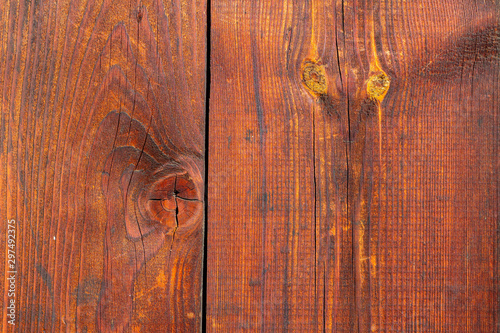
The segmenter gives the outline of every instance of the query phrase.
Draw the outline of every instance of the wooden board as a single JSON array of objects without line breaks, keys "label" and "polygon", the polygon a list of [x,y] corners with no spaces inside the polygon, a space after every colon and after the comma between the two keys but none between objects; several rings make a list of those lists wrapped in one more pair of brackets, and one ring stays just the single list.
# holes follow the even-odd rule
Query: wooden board
[{"label": "wooden board", "polygon": [[211,88],[209,134],[208,204],[207,221],[207,310],[206,327],[208,332],[290,332],[492,332],[500,330],[499,238],[499,90],[500,66],[499,1],[371,1],[367,0],[321,1],[223,1],[212,3]]},{"label": "wooden board", "polygon": [[[2,0],[0,4],[0,187],[1,191],[0,218],[7,223],[1,223],[1,275],[5,278],[1,284],[2,304],[2,332],[120,332],[197,331],[201,326],[201,300],[203,245],[204,149],[206,44],[206,2],[202,0],[164,1],[150,0],[133,2],[100,0],[18,1]],[[8,243],[8,230],[15,230],[15,242]],[[14,300],[15,318],[8,306]],[[8,262],[9,254],[15,255],[15,262]],[[7,279],[12,273],[14,283]]]}]

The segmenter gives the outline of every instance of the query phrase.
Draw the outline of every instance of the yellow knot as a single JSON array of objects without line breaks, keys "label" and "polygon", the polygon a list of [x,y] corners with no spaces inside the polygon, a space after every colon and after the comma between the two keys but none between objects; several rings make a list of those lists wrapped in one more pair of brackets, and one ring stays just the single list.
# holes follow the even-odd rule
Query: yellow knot
[{"label": "yellow knot", "polygon": [[383,72],[378,72],[372,75],[371,75],[367,83],[367,93],[370,98],[378,100],[380,102],[383,100],[389,89],[390,85],[390,78]]},{"label": "yellow knot", "polygon": [[325,71],[324,66],[311,62],[306,62],[303,66],[303,73],[302,78],[305,85],[310,91],[317,95],[322,95],[326,94],[327,90],[327,84],[326,75]]}]

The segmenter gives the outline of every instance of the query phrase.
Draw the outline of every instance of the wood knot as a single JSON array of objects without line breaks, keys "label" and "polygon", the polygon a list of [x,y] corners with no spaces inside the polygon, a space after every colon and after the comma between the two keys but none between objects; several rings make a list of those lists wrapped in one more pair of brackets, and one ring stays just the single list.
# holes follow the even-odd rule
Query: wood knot
[{"label": "wood knot", "polygon": [[139,197],[139,208],[143,216],[147,216],[151,221],[155,220],[168,229],[175,229],[187,223],[194,216],[196,212],[202,208],[202,202],[193,180],[187,172],[185,173],[177,173],[158,179],[155,183],[151,184],[151,188],[147,191],[143,191]]},{"label": "wood knot", "polygon": [[367,93],[370,98],[375,100],[382,101],[386,94],[390,86],[390,78],[383,72],[378,72],[371,75],[368,80],[367,85]]},{"label": "wood knot", "polygon": [[[146,238],[149,234],[154,232],[166,235],[181,234],[186,235],[200,226],[203,211],[202,192],[203,181],[196,162],[187,156],[183,157],[174,156],[170,151],[162,152],[142,123],[135,119],[131,119],[125,112],[110,112],[101,124],[97,136],[101,140],[109,140],[110,133],[116,133],[116,142],[121,142],[120,146],[109,146],[103,150],[97,152],[101,154],[112,148],[103,166],[102,177],[102,190],[109,208],[108,217],[110,225],[125,225],[127,238],[135,242]],[[160,241],[165,238],[156,238]]]},{"label": "wood knot", "polygon": [[327,83],[325,70],[324,66],[318,64],[310,61],[306,61],[303,65],[302,74],[302,80],[304,84],[313,94],[318,95],[325,95],[327,91]]}]

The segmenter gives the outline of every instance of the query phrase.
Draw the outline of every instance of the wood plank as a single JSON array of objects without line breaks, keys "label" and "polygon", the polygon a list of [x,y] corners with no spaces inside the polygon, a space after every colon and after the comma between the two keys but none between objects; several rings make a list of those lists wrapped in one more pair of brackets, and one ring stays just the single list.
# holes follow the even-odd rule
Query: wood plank
[{"label": "wood plank", "polygon": [[212,15],[211,104],[209,133],[207,331],[439,332],[493,332],[499,328],[499,169],[499,22],[500,8],[497,1],[406,1],[338,0],[305,2],[301,1],[214,1]]},{"label": "wood plank", "polygon": [[[313,139],[310,129],[313,125],[310,109],[311,100],[296,77],[296,70],[300,65],[295,47],[300,45],[306,36],[307,28],[301,26],[300,17],[306,14],[304,4],[298,6],[280,1],[218,1],[212,3],[211,94],[210,100],[208,201],[207,328],[209,332],[228,332],[266,330],[271,331],[287,331],[300,328],[312,332],[317,326],[317,291],[314,280],[315,256]],[[291,24],[300,24],[296,29],[291,29]]]},{"label": "wood plank", "polygon": [[310,6],[305,2],[299,4],[283,1],[213,1],[212,19],[211,76],[208,195],[207,332],[267,331],[296,331],[315,332],[322,324],[322,290],[317,278],[317,241],[315,219],[313,115],[311,111],[314,101],[303,86],[299,72],[307,52],[306,44],[310,36]]},{"label": "wood plank", "polygon": [[[168,2],[149,0],[139,2],[90,0],[60,1],[4,1],[0,2],[0,154],[1,220],[15,220],[16,232],[15,252],[16,264],[11,269],[7,261],[7,223],[1,223],[2,267],[2,331],[51,332],[118,332],[197,331],[201,324],[201,281],[203,249],[203,222],[206,35],[206,1],[188,0]],[[15,269],[15,296],[10,296],[6,273]],[[15,325],[11,325],[7,305],[15,301]]]}]

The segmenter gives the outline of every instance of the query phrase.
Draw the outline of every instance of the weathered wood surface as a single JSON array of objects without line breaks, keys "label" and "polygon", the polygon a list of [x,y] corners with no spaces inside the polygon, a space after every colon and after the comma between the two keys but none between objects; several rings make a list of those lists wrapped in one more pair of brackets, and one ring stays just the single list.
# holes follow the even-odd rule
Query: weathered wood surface
[{"label": "weathered wood surface", "polygon": [[[17,228],[16,257],[15,326],[8,324],[7,305],[10,300],[7,282],[2,280],[2,331],[31,332],[161,332],[195,332],[201,327],[201,298],[203,247],[203,226],[206,35],[206,4],[204,0],[162,1],[150,0],[133,2],[92,0],[58,1],[5,1],[0,1],[0,186],[1,192],[0,219],[15,219]],[[2,265],[2,277],[7,276],[7,223],[1,223]]]},{"label": "weathered wood surface", "polygon": [[16,327],[9,324],[9,223],[1,223],[2,331],[45,332],[194,332],[205,326],[207,332],[265,331],[340,332],[500,332],[499,115],[500,42],[499,29],[500,5],[497,0],[395,1],[342,0],[332,1],[240,0],[211,2],[211,97],[210,101],[206,279],[206,316],[202,316],[202,292],[206,45],[207,14],[205,0],[120,2],[91,0],[59,1],[5,1],[0,2],[0,173],[0,219],[16,221],[15,276]]},{"label": "weathered wood surface", "polygon": [[499,76],[499,2],[494,0],[400,1],[339,0],[285,1],[222,0],[212,2],[211,90],[210,105],[207,234],[207,332],[287,332],[495,332],[500,330],[499,239]]}]

